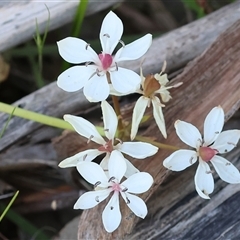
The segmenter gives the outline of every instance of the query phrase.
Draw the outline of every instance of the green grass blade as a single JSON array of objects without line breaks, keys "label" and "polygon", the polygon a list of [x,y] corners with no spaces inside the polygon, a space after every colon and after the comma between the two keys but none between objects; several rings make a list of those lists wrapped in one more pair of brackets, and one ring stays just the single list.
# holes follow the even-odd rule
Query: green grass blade
[{"label": "green grass blade", "polygon": [[4,210],[0,217],[0,222],[1,222],[3,218],[6,214],[15,200],[18,195],[19,191],[17,191],[14,195],[11,200],[7,206]]},{"label": "green grass blade", "polygon": [[[78,6],[76,14],[74,19],[72,28],[71,32],[71,36],[76,37],[78,37],[81,31],[82,23],[84,18],[88,3],[88,0],[81,0]],[[64,61],[62,65],[62,69],[63,71],[70,67],[71,66],[69,62]]]},{"label": "green grass blade", "polygon": [[[5,217],[14,223],[23,231],[31,236],[35,236],[34,240],[50,240],[50,237],[49,237],[37,228],[27,220],[20,215],[14,211],[10,209],[9,208],[5,216]],[[2,211],[7,208],[6,207],[4,204],[0,203],[0,211]],[[36,234],[37,233],[39,234]]]},{"label": "green grass blade", "polygon": [[[62,129],[74,130],[72,126],[67,122],[61,119],[34,112],[20,108],[16,107],[0,102],[0,111],[10,114],[14,115],[12,116],[17,116],[22,118],[34,121],[40,123],[45,124],[49,126],[56,127]],[[102,136],[105,136],[104,131],[105,130],[101,127],[97,127],[96,125],[96,128]],[[14,113],[13,111],[14,109]]]},{"label": "green grass blade", "polygon": [[13,107],[12,111],[9,116],[8,119],[0,133],[0,139],[1,139],[8,126],[9,123],[13,115],[16,108],[17,107]]}]

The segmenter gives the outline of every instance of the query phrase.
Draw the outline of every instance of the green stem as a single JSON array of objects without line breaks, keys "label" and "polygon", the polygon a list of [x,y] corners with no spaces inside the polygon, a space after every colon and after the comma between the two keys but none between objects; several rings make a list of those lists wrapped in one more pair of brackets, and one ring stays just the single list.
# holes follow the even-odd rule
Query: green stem
[{"label": "green stem", "polygon": [[[0,102],[0,111],[19,117],[30,120],[40,123],[45,124],[50,126],[59,128],[61,129],[74,130],[72,126],[67,122],[63,120],[58,118],[52,117],[34,112],[17,107],[16,107]],[[104,131],[102,127],[96,127],[96,128],[103,137],[104,135]],[[14,109],[14,113],[13,111]]]},{"label": "green stem", "polygon": [[179,150],[180,148],[178,147],[166,144],[164,144],[157,142],[153,140],[150,139],[152,138],[140,136],[136,136],[135,139],[136,140],[147,142],[159,148],[173,151]]},{"label": "green stem", "polygon": [[13,203],[18,195],[19,191],[17,191],[14,195],[11,200],[7,206],[4,210],[1,216],[0,217],[0,222],[1,222],[3,218],[6,214]]}]

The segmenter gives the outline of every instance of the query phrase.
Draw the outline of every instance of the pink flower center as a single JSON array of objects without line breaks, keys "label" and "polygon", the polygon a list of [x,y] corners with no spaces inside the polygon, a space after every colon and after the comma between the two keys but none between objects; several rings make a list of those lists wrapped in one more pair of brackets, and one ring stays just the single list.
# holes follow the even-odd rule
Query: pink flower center
[{"label": "pink flower center", "polygon": [[101,146],[97,149],[100,151],[107,152],[111,153],[113,151],[113,147],[112,140],[109,140],[109,141],[105,143],[106,144]]},{"label": "pink flower center", "polygon": [[109,54],[102,53],[98,55],[100,60],[101,61],[103,70],[108,70],[111,65],[113,61],[113,57]]},{"label": "pink flower center", "polygon": [[199,155],[202,159],[203,161],[207,162],[211,160],[218,152],[218,151],[209,147],[200,147],[199,150]]},{"label": "pink flower center", "polygon": [[112,191],[116,192],[120,192],[121,191],[121,187],[119,183],[115,183],[115,181],[112,186],[111,185]]}]

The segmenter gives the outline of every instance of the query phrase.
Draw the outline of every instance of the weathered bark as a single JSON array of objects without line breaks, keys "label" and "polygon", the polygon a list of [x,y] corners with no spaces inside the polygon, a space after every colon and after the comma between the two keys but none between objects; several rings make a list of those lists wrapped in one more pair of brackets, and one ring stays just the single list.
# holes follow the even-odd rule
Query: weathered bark
[{"label": "weathered bark", "polygon": [[[162,63],[165,59],[168,61],[168,70],[185,64],[205,50],[206,47],[214,41],[219,34],[240,18],[239,12],[240,6],[240,1],[236,2],[215,12],[204,18],[182,27],[154,40],[152,45],[145,58],[144,69],[145,74],[158,72],[160,70]],[[1,159],[17,159],[22,158],[22,151],[17,145],[21,144],[21,146],[30,144],[35,150],[33,154],[30,154],[29,158],[52,159],[56,158],[54,151],[51,145],[48,146],[49,151],[42,151],[42,144],[37,144],[48,141],[49,145],[51,138],[59,135],[59,130],[42,126],[42,125],[27,120],[14,117],[10,122],[9,129],[5,133],[3,137],[0,141],[0,151],[8,149],[5,156],[1,154]],[[14,105],[20,105],[26,109],[46,114],[52,116],[61,117],[66,113],[75,114],[80,112],[80,110],[88,108],[90,105],[83,95],[81,91],[74,93],[68,93],[63,91],[56,86],[56,83],[52,83],[14,103]],[[5,3],[1,5],[2,9],[13,7],[23,7],[26,2],[22,2],[21,5],[9,3]],[[129,62],[127,66],[135,71],[139,71],[139,62]],[[3,126],[7,119],[8,115],[0,112],[0,126]],[[17,33],[21,35],[20,29],[9,29],[8,38],[13,34]],[[16,147],[20,150],[18,151],[15,150],[15,155],[11,154]],[[30,4],[41,4],[39,3],[27,2]],[[1,26],[0,30],[5,29]],[[5,36],[6,33],[1,35]],[[95,6],[93,1],[93,6]],[[1,44],[2,39],[0,39]]]},{"label": "weathered bark", "polygon": [[[151,47],[147,53],[144,57],[145,61],[143,66],[145,74],[152,73],[160,71],[163,61],[166,60],[168,65],[167,70],[172,70],[177,69],[185,65],[190,61],[201,54],[201,53],[215,41],[217,37],[234,23],[240,19],[240,1],[236,1],[236,2],[230,5],[224,7],[217,11],[210,14],[203,18],[186,25],[170,32],[158,38],[155,38]],[[136,71],[139,71],[139,67],[141,63],[141,59],[137,61],[131,62],[124,64],[124,66],[128,66]]]},{"label": "weathered bark", "polygon": [[[183,82],[182,86],[172,92],[173,98],[164,110],[168,137],[165,141],[160,134],[156,135],[157,129],[156,125],[152,124],[144,134],[148,136],[154,137],[159,141],[167,144],[176,145],[183,148],[184,146],[176,135],[173,125],[174,121],[178,119],[193,123],[197,127],[202,130],[204,118],[211,109],[215,106],[221,105],[225,112],[227,119],[240,107],[240,72],[239,74],[240,65],[239,57],[240,51],[240,19],[226,31],[199,57],[187,65],[183,73],[175,78],[174,82]],[[121,239],[131,233],[138,219],[133,215],[125,204],[121,204],[121,210],[123,217],[121,225],[113,234],[107,234],[99,220],[105,204],[101,204],[93,209],[84,211],[80,219],[79,232],[79,239]],[[170,173],[163,167],[162,162],[169,154],[169,151],[160,150],[156,155],[144,161],[133,161],[141,171],[149,172],[154,177],[155,181],[154,185],[149,192],[142,194],[142,198],[146,200],[156,191]]]},{"label": "weathered bark", "polygon": [[[196,170],[197,164],[179,173],[174,172],[157,190],[150,199],[148,203],[149,211],[147,218],[139,222],[139,223],[130,235],[126,236],[126,239],[170,239],[187,240],[196,239],[200,240],[205,239],[239,239],[240,233],[238,225],[239,225],[239,198],[240,184],[228,184],[224,182],[215,174],[215,188],[213,194],[211,194],[211,200],[207,200],[200,198],[195,189],[194,184],[194,177]],[[240,158],[240,149],[239,147],[224,156],[230,161],[239,169],[240,165],[239,156]],[[231,122],[228,126],[232,126]],[[240,128],[240,123],[237,127]]]},{"label": "weathered bark", "polygon": [[[45,1],[45,3],[40,1],[30,0],[26,0],[24,1],[4,1],[0,2],[0,37],[1,35],[0,44],[0,51],[6,50],[29,39],[31,39],[36,32],[36,20],[37,20],[40,33],[43,33],[46,27],[46,24],[48,20],[48,7],[50,14],[50,31],[72,21],[76,13],[76,11],[80,1],[70,1],[66,0],[60,1]],[[112,1],[98,0],[98,3],[94,0],[89,0],[89,2],[87,10],[86,15],[90,15],[94,13],[98,12],[115,4],[121,2],[121,0],[110,0]]]}]

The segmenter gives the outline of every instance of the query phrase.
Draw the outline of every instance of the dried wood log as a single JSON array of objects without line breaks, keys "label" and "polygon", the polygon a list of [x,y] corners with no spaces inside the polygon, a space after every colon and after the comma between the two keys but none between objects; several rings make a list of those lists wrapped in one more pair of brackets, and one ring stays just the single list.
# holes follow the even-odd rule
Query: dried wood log
[{"label": "dried wood log", "polygon": [[[146,60],[144,64],[144,70],[145,74],[157,72],[160,70],[163,60],[168,59],[168,69],[173,69],[184,64],[204,51],[207,46],[214,41],[217,36],[229,26],[240,18],[239,12],[240,6],[240,1],[237,2],[223,8],[211,14],[205,18],[192,23],[171,32],[159,38],[154,40],[152,45],[146,56]],[[58,88],[54,82],[14,103],[14,105],[19,105],[27,109],[46,114],[52,116],[61,117],[66,113],[74,114],[79,113],[80,109],[88,108],[89,104],[86,100],[81,91],[74,93],[67,93]],[[58,135],[59,131],[42,126],[36,123],[15,117],[10,121],[9,129],[0,141],[0,152],[8,148],[11,154],[11,146],[14,144],[13,148],[18,144],[25,142],[35,146],[36,151],[43,154],[37,158],[44,159],[48,159],[48,155],[41,151],[41,145],[37,144],[42,141],[48,141],[50,144],[50,139]],[[133,63],[129,62],[128,66],[135,71],[139,71],[139,62]],[[8,115],[0,113],[0,126],[3,126],[7,119]],[[0,5],[2,8],[8,6],[13,8],[13,4],[4,2]],[[14,4],[18,7],[24,6],[25,2],[22,5]],[[12,159],[17,158],[16,152]],[[13,32],[10,29],[10,36]],[[8,153],[8,158],[11,157]]]},{"label": "dried wood log", "polygon": [[[50,14],[50,30],[55,29],[63,25],[72,21],[75,15],[78,6],[80,1],[71,1],[65,0],[60,2],[58,1],[49,1],[41,2],[32,0],[28,1],[27,0],[23,1],[4,1],[0,2],[0,33],[1,37],[0,42],[0,51],[6,50],[33,37],[36,31],[36,19],[39,27],[40,34],[44,32],[48,18],[48,7]],[[114,0],[108,1],[100,0],[97,2],[94,0],[89,0],[89,2],[87,10],[86,15],[90,15],[94,13],[98,12],[115,4],[121,2],[121,0]]]},{"label": "dried wood log", "polygon": [[[155,72],[160,71],[163,61],[166,60],[168,64],[168,70],[171,70],[180,68],[199,55],[216,40],[217,37],[235,22],[240,19],[240,1],[237,1],[234,3],[224,7],[217,11],[210,14],[203,18],[186,25],[170,32],[158,38],[154,39],[151,47],[147,53],[144,57],[146,59],[144,63],[144,67],[146,74]],[[135,71],[139,71],[139,67],[141,63],[141,59],[137,61],[131,62],[122,65],[135,70]]]},{"label": "dried wood log", "polygon": [[[215,106],[222,105],[226,115],[226,121],[240,106],[240,72],[239,74],[240,64],[239,58],[240,50],[240,19],[228,29],[199,57],[187,65],[183,73],[175,78],[174,82],[183,82],[183,85],[172,93],[173,99],[168,105],[165,111],[166,124],[168,131],[168,137],[165,141],[160,134],[156,136],[157,128],[153,123],[144,134],[156,137],[158,141],[168,144],[175,145],[186,148],[176,135],[173,125],[174,121],[178,119],[193,123],[197,127],[202,130],[204,118],[211,109]],[[99,216],[105,206],[101,204],[93,209],[84,211],[80,219],[78,235],[78,239],[122,239],[131,233],[138,219],[132,214],[124,202],[121,206],[121,210],[123,217],[120,227],[112,234],[108,234],[104,229],[97,216]],[[144,161],[133,161],[141,171],[149,172],[154,177],[155,181],[154,185],[150,191],[142,195],[142,198],[146,200],[156,191],[169,174],[168,170],[163,167],[162,162],[170,153],[160,149],[156,155]]]},{"label": "dried wood log", "polygon": [[[214,173],[215,183],[215,189],[210,201],[200,198],[196,192],[193,180],[197,165],[193,166],[181,172],[171,172],[170,176],[166,179],[151,197],[148,202],[148,214],[146,218],[138,223],[131,234],[126,236],[125,239],[176,239],[190,240],[193,239],[227,239],[240,238],[239,228],[233,227],[240,222],[238,220],[239,210],[239,194],[235,194],[240,191],[240,184],[233,185],[225,183]],[[62,229],[56,239],[76,239],[79,217],[76,217]],[[240,148],[236,148],[223,157],[229,160],[240,170]],[[240,110],[236,115],[225,124],[225,129],[240,129]]]},{"label": "dried wood log", "polygon": [[[215,189],[210,201],[206,200],[199,197],[195,190],[194,183],[194,176],[197,166],[192,167],[187,169],[183,172],[176,173],[172,173],[170,177],[163,183],[153,195],[148,202],[149,208],[149,213],[147,218],[139,223],[131,234],[126,237],[126,239],[181,239],[185,240],[189,239],[238,239],[240,235],[240,230],[233,227],[239,223],[239,198],[240,184],[228,184],[224,182],[215,174]],[[240,148],[235,148],[232,152],[228,153],[225,157],[231,161],[239,170],[240,166]],[[238,124],[238,128],[240,128],[240,124]]]}]

